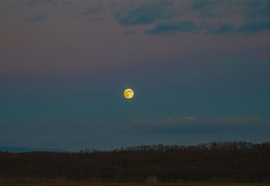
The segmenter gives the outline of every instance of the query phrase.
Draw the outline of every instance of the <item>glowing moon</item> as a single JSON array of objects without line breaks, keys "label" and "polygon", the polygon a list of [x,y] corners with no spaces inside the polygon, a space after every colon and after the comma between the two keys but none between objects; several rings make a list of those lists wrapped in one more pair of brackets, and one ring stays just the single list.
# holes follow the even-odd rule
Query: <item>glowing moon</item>
[{"label": "glowing moon", "polygon": [[134,91],[131,89],[126,89],[124,92],[124,94],[125,98],[130,99],[134,96]]}]

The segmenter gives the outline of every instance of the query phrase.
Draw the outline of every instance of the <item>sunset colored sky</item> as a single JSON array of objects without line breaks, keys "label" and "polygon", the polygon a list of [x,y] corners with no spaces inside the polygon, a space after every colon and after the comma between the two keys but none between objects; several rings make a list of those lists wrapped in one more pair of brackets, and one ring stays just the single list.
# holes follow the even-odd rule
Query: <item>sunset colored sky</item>
[{"label": "sunset colored sky", "polygon": [[[107,1],[94,0],[0,0],[0,146],[10,146],[52,148],[60,148],[74,151],[85,148],[105,150],[136,145],[167,144],[189,145],[205,143],[213,141],[237,141],[242,140],[257,143],[269,141],[270,117],[270,1],[266,0],[114,0]],[[132,88],[136,95],[130,100],[124,99],[123,92],[126,88]]]}]

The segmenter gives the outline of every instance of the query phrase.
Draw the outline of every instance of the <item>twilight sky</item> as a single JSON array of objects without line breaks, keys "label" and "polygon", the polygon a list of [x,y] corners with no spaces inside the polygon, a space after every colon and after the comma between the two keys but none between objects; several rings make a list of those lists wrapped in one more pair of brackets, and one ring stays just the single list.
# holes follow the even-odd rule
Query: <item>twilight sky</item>
[{"label": "twilight sky", "polygon": [[[136,145],[165,144],[191,145],[216,141],[224,141],[243,140],[255,143],[269,141],[270,121],[270,0],[264,0],[102,0],[0,0],[0,146],[11,146],[57,148],[76,150],[87,148],[105,150]],[[123,91],[127,88],[132,88],[135,93],[134,99],[128,100],[123,97]]]}]

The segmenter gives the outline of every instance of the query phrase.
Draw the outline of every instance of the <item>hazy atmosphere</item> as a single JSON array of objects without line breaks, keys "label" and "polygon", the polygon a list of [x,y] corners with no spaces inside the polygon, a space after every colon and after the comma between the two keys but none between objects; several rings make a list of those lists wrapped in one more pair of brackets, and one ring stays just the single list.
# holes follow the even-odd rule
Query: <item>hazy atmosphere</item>
[{"label": "hazy atmosphere", "polygon": [[[104,0],[0,0],[0,146],[12,146],[38,148],[57,148],[75,151],[86,148],[104,150],[137,145],[164,144],[191,145],[216,141],[237,141],[242,140],[257,143],[269,141],[270,122],[270,12],[270,1],[266,0],[109,0]],[[123,94],[126,88],[134,89],[135,96],[131,99],[126,99]]]}]

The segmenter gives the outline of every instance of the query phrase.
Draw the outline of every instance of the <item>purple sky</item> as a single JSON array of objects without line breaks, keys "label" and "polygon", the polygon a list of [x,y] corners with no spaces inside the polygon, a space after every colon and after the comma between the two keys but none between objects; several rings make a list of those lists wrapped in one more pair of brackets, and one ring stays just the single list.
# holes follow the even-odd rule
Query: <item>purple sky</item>
[{"label": "purple sky", "polygon": [[[64,148],[70,150],[77,150],[83,148],[109,149],[144,144],[195,144],[218,141],[244,140],[254,142],[270,141],[266,131],[270,129],[270,88],[269,84],[270,74],[270,2],[266,0],[167,0],[113,0],[109,1],[91,0],[11,0],[1,0],[0,6],[0,146],[18,146]],[[131,100],[124,100],[123,91],[127,88],[133,88],[136,96]]]}]

